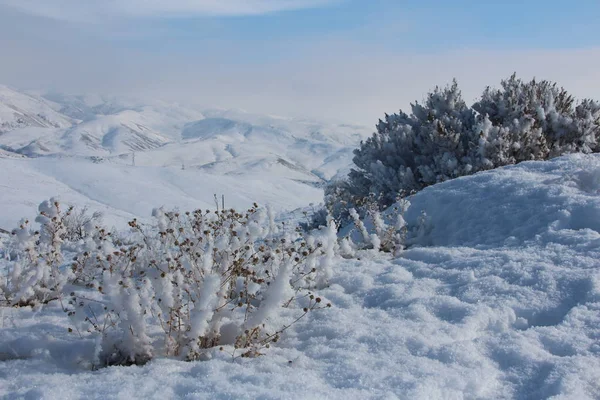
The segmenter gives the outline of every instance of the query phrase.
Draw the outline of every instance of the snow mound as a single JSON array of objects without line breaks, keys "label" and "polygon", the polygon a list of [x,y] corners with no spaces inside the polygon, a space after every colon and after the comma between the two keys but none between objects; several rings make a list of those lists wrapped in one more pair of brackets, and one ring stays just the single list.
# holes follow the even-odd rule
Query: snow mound
[{"label": "snow mound", "polygon": [[406,216],[408,222],[416,225],[422,211],[426,213],[426,223],[416,243],[440,246],[491,246],[518,245],[558,230],[577,230],[588,229],[596,232],[600,230],[600,156],[575,154],[541,162],[527,162],[452,180],[429,187],[416,194],[411,200],[412,205]]}]

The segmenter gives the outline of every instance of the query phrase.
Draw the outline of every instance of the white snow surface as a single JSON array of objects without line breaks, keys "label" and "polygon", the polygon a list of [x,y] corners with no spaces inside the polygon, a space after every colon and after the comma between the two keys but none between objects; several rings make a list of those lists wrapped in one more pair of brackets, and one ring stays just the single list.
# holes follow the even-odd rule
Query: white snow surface
[{"label": "white snow surface", "polygon": [[71,126],[74,121],[68,117],[55,111],[50,103],[40,98],[23,93],[3,85],[0,85],[0,134],[19,128],[30,126],[48,128],[65,128]]},{"label": "white snow surface", "polygon": [[[600,155],[573,155],[546,162],[533,162],[487,172],[433,186],[414,196],[407,220],[413,223],[423,209],[428,219],[414,245],[397,258],[368,251],[360,254],[360,260],[337,260],[329,287],[318,293],[334,304],[332,309],[316,312],[286,331],[281,340],[261,358],[232,360],[225,354],[216,351],[210,360],[190,363],[160,358],[140,367],[111,367],[92,372],[86,367],[94,344],[66,332],[70,323],[55,303],[40,309],[0,309],[0,365],[0,397],[10,399],[44,398],[51,399],[165,398],[206,399],[600,399],[600,196]],[[38,179],[69,175],[67,169],[78,170],[82,165],[60,166],[10,160],[4,164]],[[144,196],[157,187],[154,179],[146,192],[112,193],[98,200],[136,209],[135,201],[152,202]],[[110,169],[111,179],[120,174],[138,174],[137,170]],[[173,172],[168,171],[160,179],[175,181]],[[87,187],[78,182],[80,192]]]},{"label": "white snow surface", "polygon": [[101,211],[108,226],[126,227],[126,222],[134,218],[148,219],[155,207],[178,208],[182,210],[215,209],[214,197],[216,193],[220,204],[224,195],[226,208],[246,209],[256,202],[264,206],[268,205],[278,212],[292,208],[302,207],[311,202],[319,202],[322,198],[322,190],[284,178],[265,175],[240,177],[218,176],[197,170],[172,167],[151,167],[131,166],[109,162],[95,163],[89,160],[66,157],[43,157],[30,159],[0,158],[0,228],[7,230],[14,228],[22,217],[34,218],[40,200],[58,196],[63,203],[82,207],[86,206],[92,211]]}]

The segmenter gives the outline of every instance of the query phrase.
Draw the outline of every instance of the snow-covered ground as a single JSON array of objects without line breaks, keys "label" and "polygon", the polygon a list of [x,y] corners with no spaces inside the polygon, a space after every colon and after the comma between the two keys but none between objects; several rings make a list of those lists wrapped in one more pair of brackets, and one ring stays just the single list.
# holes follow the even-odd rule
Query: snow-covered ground
[{"label": "snow-covered ground", "polygon": [[247,208],[254,202],[271,206],[277,212],[305,206],[312,202],[322,202],[322,190],[282,177],[263,175],[238,177],[232,176],[220,176],[193,169],[182,170],[176,167],[149,167],[131,166],[109,162],[95,163],[86,159],[51,157],[29,159],[0,159],[0,227],[9,230],[16,226],[22,217],[34,218],[40,200],[58,196],[63,203],[85,206],[94,211],[101,211],[108,226],[124,227],[129,220],[149,218],[153,208],[163,206],[170,208],[178,207],[185,210],[210,209],[215,208],[214,197],[216,193],[220,204],[224,195],[226,207]]},{"label": "snow-covered ground", "polygon": [[[330,286],[320,293],[333,303],[333,308],[313,313],[285,332],[281,341],[261,358],[234,360],[218,351],[210,361],[189,363],[159,358],[142,367],[112,367],[90,372],[87,366],[93,344],[66,331],[70,323],[55,303],[40,309],[0,309],[0,387],[0,396],[10,399],[31,398],[66,399],[86,398],[291,399],[599,399],[600,391],[600,155],[574,155],[547,162],[532,162],[457,179],[425,189],[414,197],[406,219],[414,225],[423,210],[428,216],[412,247],[397,258],[370,252],[359,254],[360,259],[337,260]],[[32,178],[31,183],[15,182],[30,196],[38,187],[72,189],[74,202],[87,198],[133,214],[143,204],[169,199],[186,209],[192,203],[177,182],[193,177],[186,171],[127,169],[116,166],[36,161],[4,160],[2,166]],[[240,193],[260,196],[270,186],[267,180],[254,191],[250,182]],[[7,209],[11,201],[2,204],[0,216],[6,221],[23,208]],[[69,171],[79,171],[81,176],[100,174],[97,183],[69,177]],[[294,193],[278,200],[293,208]],[[220,178],[209,185],[225,185],[227,181]],[[194,190],[203,193],[199,177]],[[224,192],[212,186],[209,192]]]}]

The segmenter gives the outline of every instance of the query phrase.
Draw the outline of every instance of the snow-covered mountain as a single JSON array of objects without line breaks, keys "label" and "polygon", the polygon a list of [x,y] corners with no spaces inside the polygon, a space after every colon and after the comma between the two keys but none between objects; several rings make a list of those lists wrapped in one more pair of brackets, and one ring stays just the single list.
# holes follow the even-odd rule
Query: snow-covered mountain
[{"label": "snow-covered mountain", "polygon": [[21,128],[29,127],[50,128],[67,128],[73,125],[76,121],[69,117],[56,111],[49,101],[23,93],[0,84],[0,134]]},{"label": "snow-covered mountain", "polygon": [[153,167],[175,166],[179,168],[199,170],[213,174],[252,176],[268,174],[312,184],[317,184],[346,173],[351,162],[352,151],[371,131],[366,127],[316,122],[305,120],[253,114],[238,110],[200,110],[171,103],[101,96],[76,96],[53,93],[40,95],[23,93],[6,87],[0,87],[0,146],[5,152],[21,154],[29,157],[52,156],[93,158],[95,162],[99,161]]}]

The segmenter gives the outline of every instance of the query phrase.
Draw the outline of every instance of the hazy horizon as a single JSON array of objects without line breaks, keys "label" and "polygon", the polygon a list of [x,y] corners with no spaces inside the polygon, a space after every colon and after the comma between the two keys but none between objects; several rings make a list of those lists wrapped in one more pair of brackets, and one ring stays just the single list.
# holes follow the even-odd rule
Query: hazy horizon
[{"label": "hazy horizon", "polygon": [[386,113],[394,112],[423,97],[432,87],[444,85],[457,78],[466,100],[471,103],[488,84],[494,86],[514,72],[524,79],[536,78],[554,80],[579,98],[600,98],[600,70],[591,67],[600,61],[600,45],[595,22],[600,14],[600,5],[591,1],[578,2],[577,10],[555,2],[532,1],[510,14],[511,5],[493,5],[463,0],[458,8],[440,1],[396,1],[260,0],[220,2],[180,0],[171,2],[128,0],[103,2],[64,0],[50,2],[39,0],[0,0],[0,46],[4,59],[0,66],[0,82],[21,89],[51,90],[81,94],[95,93],[150,98],[216,108],[239,108],[251,112],[334,120],[371,126]]}]

